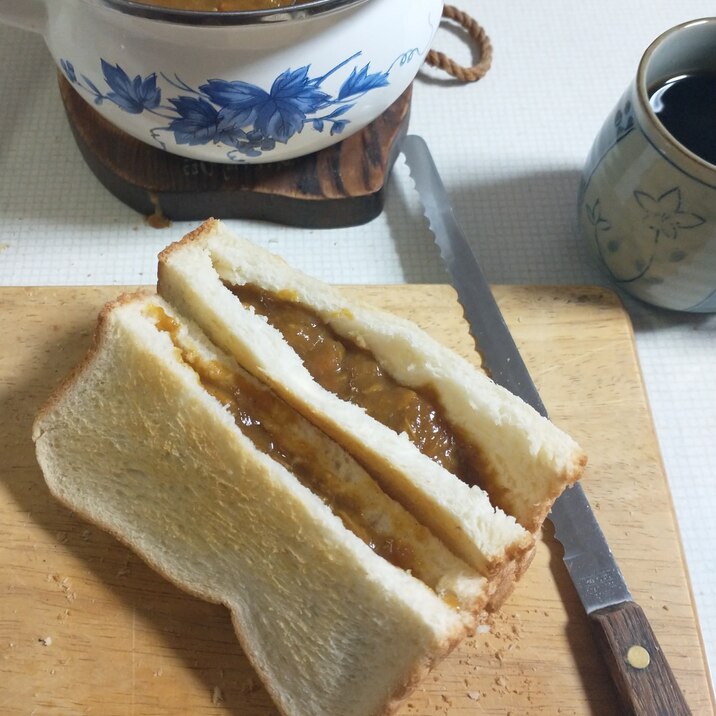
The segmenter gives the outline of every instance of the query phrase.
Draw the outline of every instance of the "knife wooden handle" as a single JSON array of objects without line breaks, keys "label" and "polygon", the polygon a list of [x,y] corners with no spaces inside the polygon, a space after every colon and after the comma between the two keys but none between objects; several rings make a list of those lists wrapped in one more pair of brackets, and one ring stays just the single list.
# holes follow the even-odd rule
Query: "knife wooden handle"
[{"label": "knife wooden handle", "polygon": [[596,611],[590,614],[598,643],[619,692],[626,713],[638,716],[689,716],[691,712],[645,615],[640,606],[632,601],[623,603]]}]

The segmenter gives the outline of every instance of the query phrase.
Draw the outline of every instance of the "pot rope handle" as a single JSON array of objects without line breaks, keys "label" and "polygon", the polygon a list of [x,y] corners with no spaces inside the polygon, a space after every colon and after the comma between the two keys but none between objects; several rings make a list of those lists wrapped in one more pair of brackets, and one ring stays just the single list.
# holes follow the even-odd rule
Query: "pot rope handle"
[{"label": "pot rope handle", "polygon": [[463,27],[475,43],[479,52],[479,61],[469,68],[459,64],[440,51],[432,49],[427,54],[426,63],[433,67],[443,70],[457,79],[464,82],[474,82],[484,77],[492,64],[493,50],[491,42],[485,31],[473,17],[451,5],[444,5],[442,17],[455,22]]}]

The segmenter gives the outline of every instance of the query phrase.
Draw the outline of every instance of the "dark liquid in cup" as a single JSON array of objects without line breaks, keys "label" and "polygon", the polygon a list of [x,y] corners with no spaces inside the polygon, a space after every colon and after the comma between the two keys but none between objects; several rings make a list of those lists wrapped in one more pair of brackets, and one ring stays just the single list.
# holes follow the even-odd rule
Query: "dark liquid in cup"
[{"label": "dark liquid in cup", "polygon": [[658,118],[671,135],[692,152],[711,164],[716,164],[716,73],[694,73],[677,76],[654,88],[649,92],[651,105]]}]

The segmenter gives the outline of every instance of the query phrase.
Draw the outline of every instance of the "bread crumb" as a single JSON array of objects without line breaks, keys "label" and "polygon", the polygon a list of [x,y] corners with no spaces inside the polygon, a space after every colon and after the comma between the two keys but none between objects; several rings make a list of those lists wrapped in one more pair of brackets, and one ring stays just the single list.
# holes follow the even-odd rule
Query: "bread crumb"
[{"label": "bread crumb", "polygon": [[481,697],[481,696],[480,692],[475,691],[471,691],[467,693],[468,698],[474,701],[479,701]]},{"label": "bread crumb", "polygon": [[220,705],[224,703],[224,696],[222,691],[219,686],[214,686],[212,693],[212,705]]},{"label": "bread crumb", "polygon": [[76,592],[72,591],[71,584],[67,576],[62,578],[56,574],[51,575],[51,580],[58,584],[60,588],[64,593],[65,597],[68,601],[72,602],[76,600],[77,596]]},{"label": "bread crumb", "polygon": [[477,628],[476,630],[478,634],[486,634],[491,632],[491,626],[488,624],[480,624]]},{"label": "bread crumb", "polygon": [[38,642],[39,642],[44,646],[51,646],[52,644],[52,637],[50,636],[45,636],[47,637],[42,637],[38,638]]},{"label": "bread crumb", "polygon": [[260,684],[257,680],[252,677],[249,677],[242,687],[241,690],[243,694],[250,694],[255,692],[260,689]]}]

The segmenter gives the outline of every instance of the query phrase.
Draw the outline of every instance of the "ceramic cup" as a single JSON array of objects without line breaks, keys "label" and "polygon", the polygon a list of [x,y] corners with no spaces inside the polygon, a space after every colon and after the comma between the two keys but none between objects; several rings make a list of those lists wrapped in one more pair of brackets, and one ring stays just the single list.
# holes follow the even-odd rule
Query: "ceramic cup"
[{"label": "ceramic cup", "polygon": [[666,129],[650,104],[649,97],[655,88],[676,77],[698,73],[716,73],[716,17],[684,23],[665,32],[652,43],[642,57],[635,78],[603,126],[590,152],[581,181],[578,206],[580,231],[618,287],[649,304],[688,312],[716,312],[716,167],[684,146]]},{"label": "ceramic cup", "polygon": [[122,0],[0,0],[0,20],[41,33],[56,63],[78,94],[113,124],[138,139],[172,153],[207,162],[234,163],[276,162],[316,152],[360,130],[387,109],[408,87],[420,68],[441,20],[443,0],[319,0],[311,0],[295,6],[261,11],[225,12],[180,11]]}]

